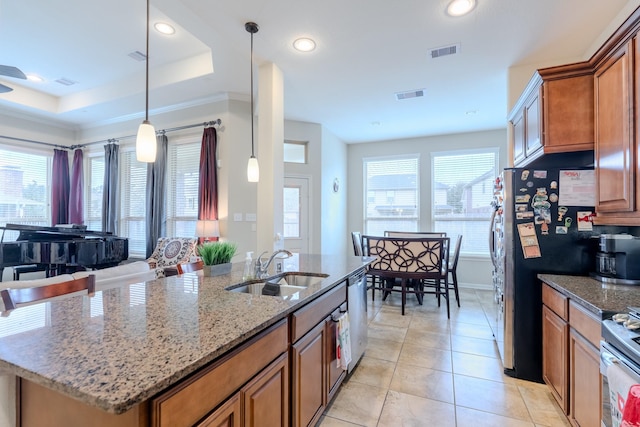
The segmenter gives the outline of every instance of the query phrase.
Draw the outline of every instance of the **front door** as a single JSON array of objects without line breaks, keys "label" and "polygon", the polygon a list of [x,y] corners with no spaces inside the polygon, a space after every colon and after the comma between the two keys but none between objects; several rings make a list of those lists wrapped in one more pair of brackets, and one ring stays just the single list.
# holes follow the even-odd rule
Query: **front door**
[{"label": "front door", "polygon": [[284,222],[283,226],[284,234],[284,248],[292,252],[305,254],[309,253],[309,179],[301,177],[285,177],[284,181],[283,210],[283,214]]}]

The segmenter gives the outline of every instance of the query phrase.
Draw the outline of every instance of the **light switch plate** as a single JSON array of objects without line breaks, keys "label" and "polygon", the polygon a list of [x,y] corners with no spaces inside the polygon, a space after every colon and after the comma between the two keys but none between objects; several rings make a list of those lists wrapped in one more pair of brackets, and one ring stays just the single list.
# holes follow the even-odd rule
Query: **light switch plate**
[{"label": "light switch plate", "polygon": [[245,219],[246,221],[255,222],[257,219],[257,215],[254,213],[246,213],[245,215]]},{"label": "light switch plate", "polygon": [[243,214],[241,213],[234,213],[233,218],[234,221],[238,222],[243,220]]}]

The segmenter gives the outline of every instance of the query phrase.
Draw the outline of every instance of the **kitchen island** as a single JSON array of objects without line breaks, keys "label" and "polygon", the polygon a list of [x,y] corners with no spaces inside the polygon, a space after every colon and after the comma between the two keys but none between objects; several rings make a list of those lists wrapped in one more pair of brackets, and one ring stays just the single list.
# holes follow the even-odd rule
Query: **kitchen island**
[{"label": "kitchen island", "polygon": [[139,425],[146,425],[149,418],[149,400],[219,360],[255,337],[277,327],[286,331],[289,315],[332,292],[333,288],[343,285],[348,276],[366,266],[371,260],[355,257],[339,257],[315,255],[297,255],[283,262],[284,270],[306,273],[321,273],[327,276],[290,297],[277,297],[231,292],[225,288],[242,282],[242,264],[234,264],[231,274],[215,277],[206,277],[193,273],[100,290],[92,296],[80,296],[19,308],[0,318],[0,371],[18,376],[28,383],[74,400],[86,407],[110,414],[125,416],[133,411]]}]

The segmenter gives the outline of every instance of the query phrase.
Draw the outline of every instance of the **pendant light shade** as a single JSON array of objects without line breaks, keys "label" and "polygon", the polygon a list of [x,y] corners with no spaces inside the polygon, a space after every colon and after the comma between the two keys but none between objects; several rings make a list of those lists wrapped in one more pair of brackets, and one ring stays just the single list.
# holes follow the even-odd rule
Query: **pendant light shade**
[{"label": "pendant light shade", "polygon": [[148,121],[149,99],[149,20],[150,1],[147,0],[146,38],[146,55],[145,59],[146,67],[146,72],[145,76],[146,80],[145,95],[145,119],[139,127],[136,139],[136,157],[139,162],[146,162],[148,163],[155,162],[157,145],[154,126]]},{"label": "pendant light shade", "polygon": [[259,166],[257,158],[255,156],[251,156],[249,159],[247,169],[247,177],[249,182],[259,182]]},{"label": "pendant light shade", "polygon": [[251,60],[250,64],[251,68],[250,72],[251,80],[251,152],[251,156],[248,162],[247,171],[247,177],[249,182],[259,182],[259,167],[257,158],[255,157],[254,146],[254,101],[253,78],[253,35],[258,32],[259,28],[257,24],[253,22],[247,22],[245,25],[245,30],[251,34]]}]

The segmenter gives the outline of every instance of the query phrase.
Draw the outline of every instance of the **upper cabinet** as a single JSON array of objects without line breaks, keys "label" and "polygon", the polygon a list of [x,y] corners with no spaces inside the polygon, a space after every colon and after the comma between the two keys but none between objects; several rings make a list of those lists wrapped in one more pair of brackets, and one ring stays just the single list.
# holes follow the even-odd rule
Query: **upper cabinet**
[{"label": "upper cabinet", "polygon": [[639,126],[637,117],[640,110],[638,95],[640,80],[640,64],[636,63],[640,55],[638,40],[638,33],[640,25],[640,9],[637,9],[631,16],[611,37],[592,59],[594,65],[595,121],[596,218],[593,223],[603,225],[640,225],[640,177],[638,159],[640,139],[638,133]]},{"label": "upper cabinet", "polygon": [[543,155],[550,153],[561,153],[590,150],[594,150],[594,97],[593,70],[588,62],[541,69],[534,74],[509,116],[512,129],[512,139],[514,166],[524,166]]}]

